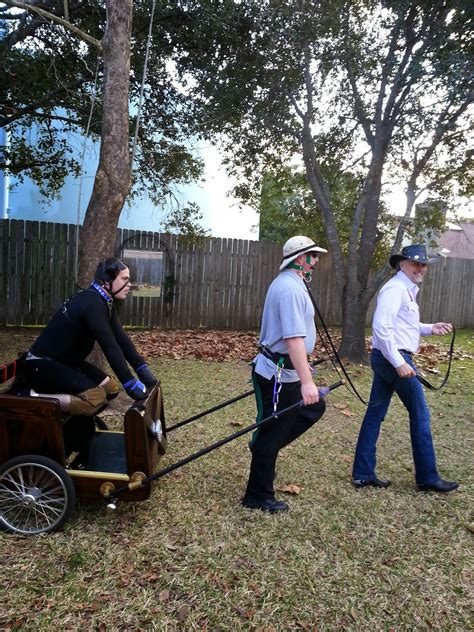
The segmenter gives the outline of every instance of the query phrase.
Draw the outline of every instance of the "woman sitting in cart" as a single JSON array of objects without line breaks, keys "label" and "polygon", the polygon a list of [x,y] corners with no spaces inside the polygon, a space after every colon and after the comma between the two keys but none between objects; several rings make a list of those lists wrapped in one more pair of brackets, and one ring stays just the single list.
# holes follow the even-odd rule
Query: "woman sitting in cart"
[{"label": "woman sitting in cart", "polygon": [[[34,343],[26,356],[25,367],[25,376],[29,386],[39,395],[52,395],[59,400],[61,409],[73,415],[93,416],[105,406],[107,402],[119,393],[119,385],[117,381],[86,360],[97,341],[115,374],[129,396],[136,401],[147,398],[147,388],[153,387],[157,380],[142,357],[138,353],[122,326],[114,306],[114,300],[125,300],[130,289],[130,275],[128,267],[118,258],[110,258],[98,264],[94,280],[90,287],[77,293],[66,300]],[[137,376],[132,375],[129,364]]]}]

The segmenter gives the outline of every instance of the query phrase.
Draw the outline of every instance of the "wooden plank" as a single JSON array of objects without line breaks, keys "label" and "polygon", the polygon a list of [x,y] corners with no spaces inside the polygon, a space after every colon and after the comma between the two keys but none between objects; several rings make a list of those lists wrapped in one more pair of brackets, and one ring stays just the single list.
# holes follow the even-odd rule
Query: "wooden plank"
[{"label": "wooden plank", "polygon": [[44,224],[44,243],[42,267],[43,280],[41,279],[43,302],[43,313],[44,323],[48,322],[58,307],[58,303],[54,301],[53,257],[54,247],[54,224],[49,222]]},{"label": "wooden plank", "polygon": [[193,268],[192,306],[192,313],[191,326],[196,328],[203,326],[202,313],[203,315],[203,274],[205,262],[205,253],[206,243],[202,242],[194,249]]},{"label": "wooden plank", "polygon": [[[152,311],[152,303],[154,299],[151,297],[144,297],[143,302],[142,322],[144,327],[149,328],[151,327]],[[154,243],[154,236],[152,232],[148,231],[143,231],[144,239],[144,248],[148,251],[153,253],[156,249]]]},{"label": "wooden plank", "polygon": [[247,264],[248,290],[247,298],[249,309],[248,317],[246,325],[247,329],[257,328],[260,316],[260,289],[262,276],[261,271],[261,249],[258,242],[252,241],[249,244],[249,255]]},{"label": "wooden plank", "polygon": [[65,298],[61,296],[60,287],[62,272],[62,267],[59,254],[61,234],[61,224],[57,223],[51,223],[52,234],[50,248],[50,259],[51,289],[51,314],[55,313]]},{"label": "wooden plank", "polygon": [[237,329],[243,329],[244,325],[242,321],[242,304],[244,300],[244,296],[245,290],[244,285],[247,281],[245,266],[244,240],[239,239],[237,244],[236,271],[235,270],[236,278],[236,284],[235,303],[233,309],[235,316],[235,325]]},{"label": "wooden plank", "polygon": [[82,227],[74,224],[68,224],[67,239],[67,253],[66,270],[65,268],[66,275],[65,296],[69,297],[79,289],[76,283],[76,244],[80,239]]},{"label": "wooden plank", "polygon": [[173,304],[173,327],[182,328],[181,315],[182,301],[185,290],[183,276],[183,259],[178,236],[172,236],[174,245],[174,255],[175,285],[176,291]]},{"label": "wooden plank", "polygon": [[[120,320],[123,326],[128,326],[132,324],[133,316],[132,318],[133,310],[133,303],[135,299],[132,296],[117,306],[117,312],[119,315]],[[131,237],[131,232],[127,229],[120,229],[116,242],[116,246],[115,251],[119,258],[123,258],[123,249],[127,247]]]},{"label": "wooden plank", "polygon": [[206,328],[208,325],[208,313],[209,291],[209,270],[211,254],[211,239],[207,240],[203,249],[202,274],[200,318],[201,326]]},{"label": "wooden plank", "polygon": [[68,224],[60,224],[58,242],[56,252],[56,259],[60,264],[57,289],[58,293],[58,303],[62,303],[69,296],[68,289],[67,264],[68,254]]},{"label": "wooden plank", "polygon": [[165,314],[164,327],[171,327],[175,326],[176,317],[175,310],[175,305],[178,299],[179,290],[179,286],[177,282],[178,275],[177,264],[178,266],[177,257],[177,252],[176,235],[168,234],[164,242],[167,246],[170,260],[169,268],[169,272],[172,282],[172,288],[173,295],[165,305]]},{"label": "wooden plank", "polygon": [[221,240],[217,238],[212,238],[210,241],[210,249],[209,254],[207,279],[208,285],[207,310],[206,323],[207,328],[212,329],[215,327],[216,302],[218,293],[218,281],[217,277],[218,271],[218,264],[220,257]]},{"label": "wooden plank", "polygon": [[[161,272],[161,276],[159,280],[161,291],[159,297],[152,297],[150,301],[150,312],[149,327],[158,327],[161,321],[161,317],[163,300],[163,285],[164,277],[165,255],[163,252]],[[153,251],[162,252],[161,238],[160,233],[154,232],[152,233],[153,247]]]},{"label": "wooden plank", "polygon": [[22,300],[23,310],[21,321],[24,325],[30,325],[35,324],[35,315],[32,309],[32,291],[33,269],[33,265],[35,245],[34,243],[35,237],[33,233],[35,222],[25,222],[24,237],[24,256],[22,290],[23,296]]},{"label": "wooden plank", "polygon": [[214,325],[214,329],[225,329],[227,326],[227,307],[226,303],[227,291],[229,280],[229,263],[228,248],[227,244],[229,240],[223,237],[220,241],[218,264],[216,271],[216,282],[215,295],[216,307]]},{"label": "wooden plank", "polygon": [[236,274],[236,245],[237,239],[229,239],[227,242],[227,247],[229,259],[229,275],[228,290],[226,300],[227,321],[226,326],[234,330],[235,312],[234,308],[235,302],[236,286],[235,282]]},{"label": "wooden plank", "polygon": [[23,310],[21,289],[22,279],[22,265],[24,242],[24,225],[23,221],[17,220],[12,220],[10,227],[10,243],[8,265],[9,284],[7,316],[7,324],[14,325],[21,325],[21,315]]},{"label": "wooden plank", "polygon": [[59,405],[57,401],[49,398],[29,397],[20,397],[9,395],[0,395],[0,405],[2,412],[0,420],[0,462],[4,462],[9,459],[26,454],[40,454],[51,458],[60,464],[64,465],[64,449]]},{"label": "wooden plank", "polygon": [[39,222],[32,222],[30,232],[32,244],[31,257],[32,272],[31,277],[31,311],[32,319],[35,325],[46,324],[42,314],[42,306],[43,302],[42,289],[42,282],[43,282],[41,269],[42,253],[43,248],[42,237],[42,228],[43,224]]},{"label": "wooden plank", "polygon": [[168,278],[171,273],[171,259],[168,246],[166,242],[166,237],[163,233],[158,233],[158,248],[163,254],[162,281],[161,295],[157,303],[157,309],[154,318],[155,326],[164,327],[166,322],[167,304],[166,300],[167,298],[167,288]]},{"label": "wooden plank", "polygon": [[[142,326],[143,318],[143,313],[144,301],[143,297],[139,296],[140,297],[133,297],[132,306],[132,319],[131,324],[136,327]],[[129,243],[129,247],[134,249],[141,250],[145,250],[144,243],[144,235],[142,231],[133,231],[133,238]]]},{"label": "wooden plank", "polygon": [[8,268],[8,255],[10,243],[9,232],[10,223],[5,220],[0,220],[0,290],[1,294],[0,309],[0,325],[6,325],[8,318],[7,310],[8,302],[9,279]]},{"label": "wooden plank", "polygon": [[181,286],[183,290],[181,294],[180,309],[180,326],[187,329],[190,328],[190,292],[192,284],[192,259],[193,255],[191,243],[181,240],[180,248],[181,254]]}]

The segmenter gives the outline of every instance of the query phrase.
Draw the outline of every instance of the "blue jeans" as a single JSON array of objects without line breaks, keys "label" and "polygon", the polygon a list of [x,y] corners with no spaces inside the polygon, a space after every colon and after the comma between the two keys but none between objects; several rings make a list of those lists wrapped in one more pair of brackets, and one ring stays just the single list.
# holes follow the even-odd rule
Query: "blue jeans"
[{"label": "blue jeans", "polygon": [[[412,449],[415,471],[416,483],[429,485],[437,482],[440,478],[437,471],[435,455],[430,426],[430,415],[422,386],[416,377],[406,378],[400,378],[395,369],[384,357],[379,350],[373,349],[371,356],[371,364],[374,374],[369,403],[360,431],[356,449],[352,475],[354,480],[372,480],[376,478],[375,468],[376,464],[376,445],[380,430],[380,426],[386,415],[393,393],[396,392],[409,414]],[[402,353],[406,362],[416,370],[411,355],[406,353]]]}]

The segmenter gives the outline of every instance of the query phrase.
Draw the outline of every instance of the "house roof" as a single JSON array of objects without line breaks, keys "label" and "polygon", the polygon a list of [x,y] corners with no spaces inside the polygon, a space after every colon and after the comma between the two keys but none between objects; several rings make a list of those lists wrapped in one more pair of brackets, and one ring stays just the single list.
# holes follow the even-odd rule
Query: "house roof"
[{"label": "house roof", "polygon": [[439,249],[444,248],[450,251],[448,256],[454,258],[474,259],[474,223],[459,223],[449,230],[442,234],[438,240]]}]

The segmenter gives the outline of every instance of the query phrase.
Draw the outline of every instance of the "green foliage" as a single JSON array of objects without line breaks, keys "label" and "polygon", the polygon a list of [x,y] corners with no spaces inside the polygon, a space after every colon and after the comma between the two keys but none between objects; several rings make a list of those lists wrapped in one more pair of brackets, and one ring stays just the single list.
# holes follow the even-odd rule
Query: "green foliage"
[{"label": "green foliage", "polygon": [[321,217],[310,191],[304,174],[295,171],[288,167],[282,166],[277,173],[272,174],[268,172],[263,174],[259,208],[260,217],[259,228],[259,238],[274,241],[283,242],[295,234],[308,234],[322,246],[325,242],[324,229]]},{"label": "green foliage", "polygon": [[201,227],[201,222],[204,216],[196,203],[189,203],[188,205],[176,207],[169,212],[163,224],[164,231],[180,235],[181,239],[186,243],[200,245],[205,237],[209,236],[209,231]]},{"label": "green foliage", "polygon": [[[433,198],[453,199],[456,189],[469,190],[468,109],[473,100],[470,8],[466,1],[365,1],[326,0],[316,3],[281,0],[270,2],[224,2],[185,2],[195,38],[182,51],[178,46],[174,58],[181,79],[191,75],[190,91],[196,103],[212,114],[205,133],[222,132],[230,172],[240,180],[236,191],[246,201],[262,196],[263,211],[271,217],[264,229],[274,235],[287,234],[302,225],[315,231],[313,214],[321,216],[342,294],[345,329],[342,346],[345,356],[360,362],[362,331],[348,331],[356,322],[348,312],[356,303],[362,313],[390,270],[386,258],[391,249],[399,249],[417,198],[427,190]],[[284,182],[280,199],[274,190],[282,168],[296,164],[304,165],[307,186],[292,185],[289,193]],[[388,193],[393,183],[406,189],[403,220],[397,228],[387,215]],[[355,351],[344,347],[346,341],[360,341]],[[309,190],[314,204],[305,196]],[[269,190],[268,176],[274,179]]]},{"label": "green foliage", "polygon": [[413,243],[426,243],[434,249],[437,245],[437,239],[444,228],[447,208],[444,200],[428,200],[417,206],[415,217],[408,230],[410,236]]},{"label": "green foliage", "polygon": [[[95,50],[65,29],[34,14],[3,7],[0,11],[0,55],[3,71],[0,86],[0,126],[9,131],[10,147],[0,147],[0,166],[21,180],[27,175],[37,182],[44,197],[55,197],[68,174],[77,174],[80,167],[77,156],[82,152],[82,140],[91,113],[90,136],[97,141],[101,133],[100,102],[103,71]],[[173,47],[167,32],[180,29],[182,11],[165,3],[157,3],[147,76],[134,167],[134,194],[147,193],[156,205],[173,198],[174,183],[187,183],[197,178],[202,170],[202,162],[193,156],[188,142],[195,119],[191,102],[175,84],[169,62]],[[146,0],[136,0],[134,4],[132,43],[130,104],[132,113],[130,127],[130,147],[134,134],[152,4]],[[69,19],[74,26],[100,40],[103,36],[106,17],[104,0],[88,0],[80,3],[69,3]],[[63,17],[64,2],[55,2],[39,5]]]},{"label": "green foliage", "polygon": [[[266,172],[263,176],[260,197],[258,205],[260,216],[259,229],[259,238],[282,243],[292,236],[298,234],[310,235],[320,246],[330,247],[325,233],[322,213],[310,189],[305,173],[281,164],[279,170],[272,173]],[[332,181],[333,205],[337,228],[342,241],[343,251],[346,255],[349,242],[349,236],[361,183],[360,179],[347,172],[336,171],[331,175],[327,167],[328,179]],[[393,227],[388,210],[384,207],[380,211],[379,222],[380,227],[377,248],[374,254],[373,267],[381,266],[386,261],[390,248],[390,239]],[[431,221],[426,217],[424,228]]]}]

